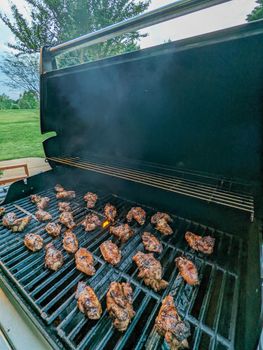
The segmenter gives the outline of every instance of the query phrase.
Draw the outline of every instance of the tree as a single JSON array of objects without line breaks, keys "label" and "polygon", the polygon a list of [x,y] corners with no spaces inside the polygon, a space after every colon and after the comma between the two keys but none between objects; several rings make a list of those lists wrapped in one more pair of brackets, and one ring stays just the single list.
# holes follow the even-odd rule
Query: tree
[{"label": "tree", "polygon": [[25,91],[20,97],[17,103],[20,109],[34,109],[38,108],[38,97],[34,91]]},{"label": "tree", "polygon": [[39,93],[39,55],[33,54],[35,55],[21,55],[18,57],[12,54],[6,54],[0,64],[0,69],[9,79],[5,82],[10,88],[16,89],[19,87],[26,91],[28,90],[33,91],[37,96]]},{"label": "tree", "polygon": [[255,2],[259,5],[257,6],[253,9],[253,10],[247,17],[247,21],[252,21],[257,20],[263,18],[263,0],[258,0]]}]

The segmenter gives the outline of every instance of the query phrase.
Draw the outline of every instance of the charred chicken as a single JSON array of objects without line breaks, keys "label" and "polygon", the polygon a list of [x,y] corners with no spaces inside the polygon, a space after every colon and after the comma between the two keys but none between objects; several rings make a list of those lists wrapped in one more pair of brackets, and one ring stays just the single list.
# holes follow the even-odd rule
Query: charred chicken
[{"label": "charred chicken", "polygon": [[96,202],[98,198],[98,196],[94,193],[90,192],[87,192],[84,197],[84,201],[88,202],[87,203],[87,208],[94,208],[96,204]]},{"label": "charred chicken", "polygon": [[49,213],[41,209],[39,209],[35,214],[36,218],[41,222],[47,221],[52,219],[52,215]]},{"label": "charred chicken", "polygon": [[198,273],[197,269],[193,262],[184,257],[179,257],[175,259],[176,265],[178,269],[180,274],[186,282],[190,285],[197,285],[199,284]]},{"label": "charred chicken", "polygon": [[58,184],[54,187],[56,193],[57,192],[63,192],[64,190],[65,189],[61,186],[63,185]]},{"label": "charred chicken", "polygon": [[100,246],[100,250],[104,260],[113,265],[115,265],[119,263],[121,259],[121,253],[117,245],[110,240],[106,240],[108,241],[104,241]]},{"label": "charred chicken", "polygon": [[162,278],[163,273],[161,264],[159,261],[155,259],[152,253],[147,254],[141,253],[143,252],[138,252],[133,258],[133,259],[138,267],[139,268],[139,272],[138,277],[143,279],[144,283],[152,288],[156,291],[158,291],[167,287],[168,283],[164,280]]},{"label": "charred chicken", "polygon": [[85,231],[89,232],[94,230],[99,226],[101,225],[101,222],[99,218],[96,214],[92,213],[89,213],[85,218],[82,224],[84,227]]},{"label": "charred chicken", "polygon": [[63,248],[69,253],[75,253],[78,249],[78,241],[76,236],[72,231],[68,230],[67,230],[64,235],[63,240]]},{"label": "charred chicken", "polygon": [[138,207],[132,207],[128,213],[126,217],[127,221],[130,222],[134,219],[139,225],[143,225],[145,223],[146,217],[146,213],[142,208]]},{"label": "charred chicken", "polygon": [[112,222],[114,222],[117,215],[117,210],[112,204],[108,203],[107,203],[104,208],[104,213],[108,220]]},{"label": "charred chicken", "polygon": [[21,218],[17,218],[16,214],[12,212],[5,214],[2,220],[2,225],[10,229],[14,232],[22,232],[25,228],[30,222],[31,220],[31,216],[26,216]]},{"label": "charred chicken", "polygon": [[60,212],[71,212],[72,210],[69,202],[58,202],[58,208]]},{"label": "charred chicken", "polygon": [[169,235],[173,233],[173,231],[169,224],[170,223],[173,221],[171,217],[167,214],[165,213],[157,212],[156,214],[152,216],[151,221],[151,223],[155,225],[157,230],[161,232],[161,233],[165,235]]},{"label": "charred chicken", "polygon": [[142,236],[142,240],[145,248],[145,250],[152,252],[159,253],[161,253],[163,249],[163,247],[161,243],[155,236],[148,232],[144,232]]},{"label": "charred chicken", "polygon": [[25,246],[30,250],[34,252],[39,251],[43,246],[43,238],[39,235],[32,233],[28,233],[30,234],[25,235],[24,242]]},{"label": "charred chicken", "polygon": [[188,348],[188,343],[187,339],[190,335],[190,326],[188,322],[182,321],[178,313],[174,304],[173,298],[170,294],[163,299],[161,308],[157,317],[155,321],[155,328],[158,333],[162,336],[164,336],[166,341],[170,347],[171,350],[176,350]]},{"label": "charred chicken", "polygon": [[94,275],[96,272],[95,268],[94,267],[94,262],[93,255],[85,248],[81,248],[76,252],[75,256],[76,268],[80,271],[90,276]]},{"label": "charred chicken", "polygon": [[124,283],[112,282],[107,293],[106,300],[107,309],[110,315],[113,320],[113,324],[115,328],[119,331],[124,332],[128,326],[135,314],[132,304],[133,302],[133,292],[131,287],[129,283]]},{"label": "charred chicken", "polygon": [[88,286],[83,282],[79,282],[77,288],[76,294],[77,304],[80,311],[86,315],[89,319],[96,320],[100,318],[102,313],[102,308],[100,303],[93,289],[89,286]]},{"label": "charred chicken", "polygon": [[75,225],[74,219],[73,218],[73,214],[70,212],[62,212],[59,217],[59,222],[66,226],[67,228],[72,229]]},{"label": "charred chicken", "polygon": [[127,224],[121,224],[118,226],[111,226],[110,229],[110,233],[117,237],[122,243],[124,243],[129,240],[129,239],[134,233],[130,226]]},{"label": "charred chicken", "polygon": [[58,199],[66,199],[70,200],[75,198],[76,196],[75,191],[68,191],[65,190],[57,192],[56,197]]},{"label": "charred chicken", "polygon": [[56,249],[52,243],[50,243],[44,248],[46,249],[45,262],[45,267],[46,267],[54,271],[57,271],[62,266],[64,261],[62,252]]},{"label": "charred chicken", "polygon": [[195,250],[201,252],[205,254],[212,254],[213,252],[214,247],[215,243],[215,238],[214,238],[210,236],[203,236],[205,237],[200,236],[188,231],[185,235],[185,238],[190,247]]},{"label": "charred chicken", "polygon": [[45,227],[45,231],[46,229],[47,233],[53,237],[58,237],[60,235],[61,229],[61,225],[58,224],[53,222],[48,223]]}]

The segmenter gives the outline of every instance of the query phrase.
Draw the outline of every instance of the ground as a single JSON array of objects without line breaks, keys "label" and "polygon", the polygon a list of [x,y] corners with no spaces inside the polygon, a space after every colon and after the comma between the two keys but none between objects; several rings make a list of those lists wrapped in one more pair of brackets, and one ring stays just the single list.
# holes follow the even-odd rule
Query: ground
[{"label": "ground", "polygon": [[14,159],[26,157],[44,157],[42,142],[45,138],[40,132],[39,110],[32,110],[29,109],[25,110],[0,110],[0,161],[3,160]]}]

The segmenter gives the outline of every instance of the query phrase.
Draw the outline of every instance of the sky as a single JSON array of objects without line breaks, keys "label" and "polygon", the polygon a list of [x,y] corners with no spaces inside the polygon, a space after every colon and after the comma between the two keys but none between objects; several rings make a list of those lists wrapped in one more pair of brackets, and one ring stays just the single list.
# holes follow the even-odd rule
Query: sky
[{"label": "sky", "polygon": [[[144,48],[160,44],[168,40],[177,40],[229,27],[245,23],[247,14],[249,14],[256,5],[255,0],[232,0],[227,3],[215,6],[208,9],[204,10],[150,27],[140,31],[149,35],[142,39],[140,43],[141,48]],[[4,53],[10,51],[6,44],[9,42],[15,42],[14,36],[0,19],[0,60]],[[15,90],[10,90],[3,81],[5,77],[0,71],[0,94],[5,93],[14,99],[18,98],[20,93],[22,92],[19,88]],[[152,0],[151,4],[148,10],[152,10],[171,3],[176,0]],[[26,7],[25,0],[12,0],[26,17],[29,18],[29,13]],[[9,0],[0,0],[0,11],[10,15],[10,9]]]}]

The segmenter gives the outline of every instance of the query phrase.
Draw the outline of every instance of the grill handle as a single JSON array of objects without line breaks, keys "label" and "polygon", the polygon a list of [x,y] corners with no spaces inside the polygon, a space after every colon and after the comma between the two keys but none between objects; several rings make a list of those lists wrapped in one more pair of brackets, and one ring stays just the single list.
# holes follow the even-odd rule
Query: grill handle
[{"label": "grill handle", "polygon": [[223,3],[231,1],[232,0],[180,0],[173,3],[156,9],[106,27],[96,31],[65,42],[52,47],[48,48],[49,52],[53,57],[67,51],[67,52],[89,46],[106,41],[115,37],[126,33],[144,28],[182,16],[210,7]]}]

